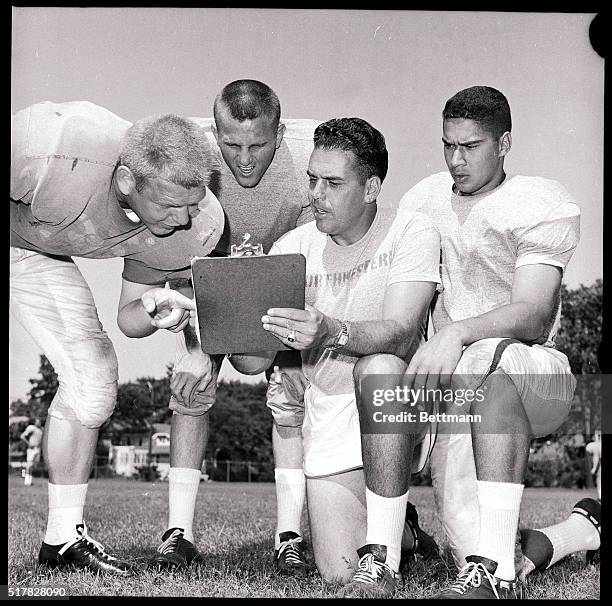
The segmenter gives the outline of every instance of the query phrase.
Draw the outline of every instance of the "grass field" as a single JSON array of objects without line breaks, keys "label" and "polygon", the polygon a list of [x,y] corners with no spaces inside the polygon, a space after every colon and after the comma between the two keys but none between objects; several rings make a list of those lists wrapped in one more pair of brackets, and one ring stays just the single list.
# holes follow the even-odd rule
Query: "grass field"
[{"label": "grass field", "polygon": [[[291,598],[334,597],[336,588],[326,585],[313,567],[312,573],[301,581],[275,576],[271,563],[272,541],[276,512],[274,484],[208,483],[201,485],[194,531],[200,548],[206,559],[205,565],[178,573],[162,573],[145,570],[145,563],[153,554],[165,527],[167,512],[167,484],[117,479],[91,480],[87,499],[86,520],[91,535],[115,555],[138,563],[143,571],[127,579],[81,572],[49,572],[36,566],[36,561],[46,522],[47,481],[36,477],[32,487],[25,487],[20,477],[10,477],[9,485],[8,583],[12,587],[65,586],[68,595],[83,596],[264,597]],[[527,597],[533,599],[599,599],[599,567],[586,564],[583,552],[563,561],[544,573],[534,573],[528,578]],[[560,489],[526,489],[521,516],[522,525],[540,527],[565,519],[575,502],[585,496],[595,496],[594,491],[579,491]],[[404,588],[396,594],[396,598],[427,598],[445,586],[455,573],[447,557],[432,564],[419,561],[407,576]],[[431,487],[413,487],[410,498],[417,507],[422,524],[442,545],[441,529],[434,512]],[[306,549],[307,558],[312,562],[312,550]]]}]

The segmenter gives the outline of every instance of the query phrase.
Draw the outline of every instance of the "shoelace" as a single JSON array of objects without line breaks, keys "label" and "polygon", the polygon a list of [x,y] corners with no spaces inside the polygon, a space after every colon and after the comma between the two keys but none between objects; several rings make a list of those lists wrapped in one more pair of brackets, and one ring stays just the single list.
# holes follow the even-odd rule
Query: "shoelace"
[{"label": "shoelace", "polygon": [[84,541],[100,554],[104,558],[110,561],[116,560],[116,558],[106,553],[103,545],[92,538],[88,535],[87,528],[84,523],[82,529],[77,527],[77,536],[74,540],[67,543],[57,552],[62,555],[71,547],[79,542]]},{"label": "shoelace", "polygon": [[180,530],[174,530],[170,536],[164,541],[161,544],[158,548],[157,551],[164,554],[175,551],[178,543],[178,539],[182,538],[183,534]]},{"label": "shoelace", "polygon": [[283,554],[285,554],[285,561],[290,564],[303,564],[302,560],[300,556],[300,552],[298,544],[302,542],[302,537],[295,537],[297,538],[290,539],[282,543],[280,546],[277,558],[280,559]]},{"label": "shoelace", "polygon": [[480,586],[482,582],[482,573],[484,573],[490,584],[496,598],[500,599],[496,589],[496,582],[494,578],[489,572],[483,564],[474,562],[470,562],[462,568],[457,577],[457,579],[450,589],[451,590],[462,595],[466,592],[470,585],[475,588]]},{"label": "shoelace", "polygon": [[375,560],[374,555],[370,553],[363,556],[360,560],[358,566],[358,571],[353,576],[353,582],[360,582],[370,584],[374,584],[381,578],[388,567],[384,564]]}]

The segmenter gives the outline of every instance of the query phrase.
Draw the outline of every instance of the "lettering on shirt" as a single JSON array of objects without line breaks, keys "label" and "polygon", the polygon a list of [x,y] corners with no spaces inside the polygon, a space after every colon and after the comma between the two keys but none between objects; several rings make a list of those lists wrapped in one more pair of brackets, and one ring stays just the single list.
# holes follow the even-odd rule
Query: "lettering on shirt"
[{"label": "lettering on shirt", "polygon": [[358,279],[365,274],[385,267],[389,267],[393,260],[393,252],[382,252],[372,259],[368,259],[349,270],[329,273],[307,273],[305,284],[307,288],[319,288],[325,286],[337,287],[349,283]]}]

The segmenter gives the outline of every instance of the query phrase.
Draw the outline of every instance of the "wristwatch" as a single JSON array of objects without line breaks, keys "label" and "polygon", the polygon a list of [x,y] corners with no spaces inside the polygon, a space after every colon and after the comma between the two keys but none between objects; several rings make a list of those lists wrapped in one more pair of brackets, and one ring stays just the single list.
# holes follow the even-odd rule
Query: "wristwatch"
[{"label": "wristwatch", "polygon": [[348,329],[346,322],[340,319],[340,330],[336,336],[332,344],[326,347],[327,350],[333,351],[337,350],[345,346],[348,341],[349,336]]}]

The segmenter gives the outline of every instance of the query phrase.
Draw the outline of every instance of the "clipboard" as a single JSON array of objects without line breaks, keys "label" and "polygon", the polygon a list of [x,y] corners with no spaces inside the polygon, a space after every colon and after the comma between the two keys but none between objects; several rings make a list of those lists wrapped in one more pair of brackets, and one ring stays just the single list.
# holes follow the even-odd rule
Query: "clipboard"
[{"label": "clipboard", "polygon": [[287,350],[291,349],[274,336],[263,329],[261,319],[271,307],[282,307],[304,309],[305,297],[305,277],[306,259],[301,253],[291,254],[218,257],[195,257],[191,263],[192,279],[202,351],[209,354],[246,353]]}]

